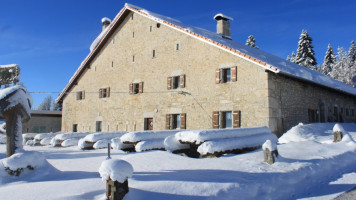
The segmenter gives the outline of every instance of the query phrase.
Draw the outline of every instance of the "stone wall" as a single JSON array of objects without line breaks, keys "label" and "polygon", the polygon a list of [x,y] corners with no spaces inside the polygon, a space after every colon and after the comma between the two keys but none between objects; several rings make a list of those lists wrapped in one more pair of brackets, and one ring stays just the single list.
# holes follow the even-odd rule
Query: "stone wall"
[{"label": "stone wall", "polygon": [[269,73],[268,81],[269,87],[269,102],[270,122],[269,126],[272,131],[280,135],[300,122],[305,123],[311,123],[309,116],[313,110],[315,114],[315,122],[333,122],[337,121],[342,122],[356,122],[356,102],[354,97],[313,84],[304,82],[281,75],[277,74]]},{"label": "stone wall", "polygon": [[[186,129],[208,129],[212,127],[212,111],[224,111],[241,110],[241,126],[245,127],[269,125],[268,98],[268,73],[262,68],[252,63],[186,34],[162,24],[158,25],[158,23],[138,14],[131,13],[125,19],[90,65],[90,69],[86,71],[63,101],[63,110],[62,131],[67,132],[72,131],[73,124],[77,124],[78,131],[95,131],[95,121],[102,121],[102,131],[127,131],[144,130],[144,117],[152,117],[154,122],[154,130],[162,130],[166,128],[166,114],[186,113]],[[237,82],[215,84],[215,71],[219,68],[233,67],[237,65]],[[167,77],[185,74],[185,88],[167,90]],[[144,82],[143,93],[129,94],[129,83]],[[99,98],[99,88],[110,88],[110,97],[104,98]],[[85,91],[84,99],[77,100],[77,91]],[[190,94],[179,94],[178,91],[183,91]],[[156,53],[153,58],[153,49]]]}]

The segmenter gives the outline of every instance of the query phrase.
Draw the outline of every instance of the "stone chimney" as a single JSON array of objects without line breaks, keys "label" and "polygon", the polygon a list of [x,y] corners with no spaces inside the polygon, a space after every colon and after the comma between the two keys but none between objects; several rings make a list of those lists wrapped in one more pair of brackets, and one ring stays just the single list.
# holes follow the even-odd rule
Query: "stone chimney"
[{"label": "stone chimney", "polygon": [[101,21],[102,23],[102,31],[103,31],[110,25],[111,21],[109,18],[105,17],[104,18],[103,17]]},{"label": "stone chimney", "polygon": [[231,39],[230,26],[230,22],[227,20],[232,20],[234,19],[223,14],[220,13],[216,15],[215,14],[214,18],[217,22],[217,33],[222,35],[222,37],[229,39]]}]

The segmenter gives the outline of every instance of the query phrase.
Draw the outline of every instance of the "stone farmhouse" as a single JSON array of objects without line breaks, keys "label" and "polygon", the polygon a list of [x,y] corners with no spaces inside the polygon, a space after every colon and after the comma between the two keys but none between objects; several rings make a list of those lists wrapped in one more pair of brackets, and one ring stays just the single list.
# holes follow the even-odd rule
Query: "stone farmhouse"
[{"label": "stone farmhouse", "polygon": [[339,121],[348,122],[356,122],[356,89],[317,72],[262,51],[237,42],[230,38],[230,18],[222,14],[218,14],[214,18],[217,22],[217,33],[184,24],[177,20],[154,13],[133,5],[126,4],[112,22],[107,18],[103,18],[103,30],[91,47],[91,51],[79,67],[57,99],[63,106],[62,132],[101,131],[105,132],[177,129],[198,129],[267,126],[278,136],[300,122],[306,123]]}]

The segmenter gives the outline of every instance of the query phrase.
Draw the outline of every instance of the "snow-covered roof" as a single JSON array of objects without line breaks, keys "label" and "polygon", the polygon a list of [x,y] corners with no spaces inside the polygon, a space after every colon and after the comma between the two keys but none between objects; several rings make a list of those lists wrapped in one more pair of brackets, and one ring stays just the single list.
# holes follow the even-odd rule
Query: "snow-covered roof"
[{"label": "snow-covered roof", "polygon": [[108,28],[102,32],[102,36],[95,48],[90,53],[72,77],[67,85],[59,96],[56,101],[61,101],[69,90],[77,80],[85,69],[85,66],[90,63],[94,56],[96,56],[98,52],[107,40],[106,37],[110,37],[115,28],[115,24],[121,22],[120,17],[125,17],[124,12],[129,11],[134,12],[158,22],[214,46],[253,63],[274,73],[280,74],[316,84],[345,93],[356,96],[356,89],[350,86],[311,69],[299,65],[258,49],[253,48],[230,39],[223,38],[222,35],[194,26],[184,24],[178,20],[148,11],[140,7],[126,3],[123,9],[118,14]]}]

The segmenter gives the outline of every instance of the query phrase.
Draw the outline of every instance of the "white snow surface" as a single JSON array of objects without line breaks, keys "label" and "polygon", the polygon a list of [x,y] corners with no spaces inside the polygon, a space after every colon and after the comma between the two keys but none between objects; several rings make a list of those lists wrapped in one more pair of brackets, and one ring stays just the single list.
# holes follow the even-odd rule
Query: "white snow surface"
[{"label": "white snow surface", "polygon": [[106,139],[110,139],[123,136],[123,135],[128,132],[100,132],[96,133],[89,134],[83,138],[85,139],[83,140],[90,142],[96,142],[100,140]]},{"label": "white snow surface", "polygon": [[38,133],[25,133],[24,135],[23,133],[23,138],[26,139],[34,139],[37,134]]},{"label": "white snow surface", "polygon": [[202,142],[214,139],[232,138],[250,136],[259,134],[264,133],[271,133],[270,129],[264,126],[262,127],[241,128],[223,129],[219,129],[197,130],[192,130],[182,131],[176,134],[176,138],[182,142],[186,142],[198,144],[202,143]]},{"label": "white snow surface", "polygon": [[109,29],[110,26],[107,27],[103,30],[102,31],[93,42],[90,47],[90,52],[91,52],[97,47],[99,43],[102,39]]},{"label": "white snow surface", "polygon": [[214,139],[215,140],[205,142],[198,147],[198,152],[203,155],[210,154],[217,152],[223,152],[231,150],[241,149],[246,148],[250,148],[262,146],[262,145],[266,140],[270,140],[275,143],[277,143],[278,139],[277,138],[274,134],[270,133],[260,133],[260,134],[234,138]]},{"label": "white snow surface", "polygon": [[146,140],[138,142],[135,146],[135,150],[136,152],[140,152],[155,149],[163,149],[165,148],[164,141],[166,139],[162,138],[164,139],[156,139]]},{"label": "white snow surface", "polygon": [[331,78],[318,72],[291,62],[284,59],[263,51],[243,44],[229,39],[225,39],[219,34],[201,28],[188,25],[184,24],[177,20],[152,12],[146,10],[140,7],[130,4],[126,3],[124,7],[137,9],[149,15],[148,17],[159,22],[165,21],[180,27],[184,29],[202,36],[206,38],[205,42],[215,41],[228,47],[250,56],[266,63],[267,63],[267,66],[262,66],[266,69],[276,73],[280,73],[289,76],[306,81],[308,81],[325,86],[329,88],[334,89],[348,93],[356,96],[356,89],[351,86]]},{"label": "white snow surface", "polygon": [[111,147],[116,150],[128,149],[129,148],[134,148],[134,145],[132,144],[125,144],[121,141],[120,137],[115,138],[111,139]]},{"label": "white snow surface", "polygon": [[[285,133],[279,138],[279,143],[300,142],[304,141],[315,140],[324,143],[324,142],[328,143],[333,140],[333,127],[334,127],[336,123],[323,123],[303,124],[301,123],[293,127]],[[356,124],[354,123],[337,123],[340,125],[347,131],[350,132],[356,132]]]},{"label": "white snow surface", "polygon": [[57,132],[53,133],[44,133],[36,134],[34,137],[34,139],[41,140],[45,138],[51,137],[52,138],[59,134],[61,134],[60,132]]},{"label": "white snow surface", "polygon": [[101,176],[103,181],[105,181],[109,179],[110,178],[115,181],[117,181],[121,183],[125,182],[128,178],[132,177],[133,172],[133,168],[131,164],[128,162],[123,160],[113,159],[109,159],[104,161],[103,161],[99,169],[100,176]]},{"label": "white snow surface", "polygon": [[70,138],[65,140],[61,143],[62,148],[63,147],[76,146],[78,146],[78,141],[79,143],[80,138]]},{"label": "white snow surface", "polygon": [[19,65],[17,64],[10,64],[6,65],[0,65],[0,68],[9,68],[18,67],[19,69]]},{"label": "white snow surface", "polygon": [[271,151],[277,150],[277,146],[276,141],[272,142],[271,140],[267,140],[266,141],[264,144],[263,142],[262,149],[265,150],[267,149]]},{"label": "white snow surface", "polygon": [[101,139],[103,140],[99,140],[96,142],[95,143],[93,146],[94,149],[101,149],[106,148],[108,147],[108,143],[111,143],[111,139]]},{"label": "white snow surface", "polygon": [[161,131],[142,131],[130,132],[125,134],[121,137],[121,141],[125,143],[127,142],[132,143],[134,143],[145,140],[158,139],[163,139],[167,137],[168,136],[173,135],[182,130],[163,130]]},{"label": "white snow surface", "polygon": [[188,144],[181,144],[177,138],[176,139],[176,135],[172,135],[167,137],[166,137],[164,141],[164,148],[168,151],[172,152],[177,150],[188,149],[190,148],[190,145]]},{"label": "white snow surface", "polygon": [[4,134],[0,134],[0,144],[6,144],[6,135]]},{"label": "white snow surface", "polygon": [[[228,154],[219,158],[197,159],[184,157],[164,151],[148,151],[137,153],[127,153],[114,149],[111,153],[111,158],[124,160],[130,163],[134,169],[133,177],[128,179],[130,189],[129,193],[125,196],[125,200],[153,199],[158,200],[180,200],[184,199],[211,200],[217,199],[235,200],[236,198],[249,200],[260,199],[270,200],[299,199],[310,199],[327,200],[332,199],[351,189],[356,185],[355,161],[356,151],[356,145],[345,141],[333,143],[332,131],[335,123],[326,123],[325,126],[318,124],[303,125],[308,128],[299,128],[298,136],[304,136],[305,141],[293,142],[278,145],[279,159],[272,166],[263,162],[263,153],[261,149],[248,153],[236,155]],[[30,174],[22,174],[18,177],[10,177],[4,170],[0,170],[0,188],[1,200],[20,199],[32,200],[45,199],[51,199],[82,200],[86,199],[101,200],[105,199],[105,184],[101,180],[98,170],[101,164],[107,157],[107,150],[103,149],[88,151],[81,151],[77,147],[59,148],[54,148],[50,146],[25,146],[25,151],[38,151],[49,161],[41,169]],[[355,124],[341,124],[349,133],[352,138],[356,137]],[[0,145],[0,159],[6,157],[6,145]],[[0,162],[0,169],[3,169],[2,162]],[[312,132],[315,136],[311,136]]]},{"label": "white snow surface", "polygon": [[219,16],[223,18],[225,18],[229,20],[233,20],[233,18],[228,16],[221,13],[217,14],[212,18],[215,19],[217,18],[215,17],[219,17]]},{"label": "white snow surface", "polygon": [[51,141],[53,137],[46,137],[42,139],[41,138],[40,144],[43,145],[50,145]]},{"label": "white snow surface", "polygon": [[[3,166],[8,168],[12,170],[15,170],[21,168],[25,168],[28,166],[34,167],[34,168],[42,166],[45,160],[41,154],[42,153],[32,151],[34,152],[21,151],[23,152],[16,153],[9,157],[1,160]],[[0,169],[0,170],[4,170],[2,169]]]},{"label": "white snow surface", "polygon": [[338,124],[335,124],[333,128],[333,132],[340,132],[344,133],[345,131],[345,130],[342,125],[337,123]]},{"label": "white snow surface", "polygon": [[92,143],[87,143],[84,138],[81,138],[78,142],[78,146],[80,149],[91,148],[92,147]]},{"label": "white snow surface", "polygon": [[13,93],[16,93],[10,97],[7,101],[10,102],[8,106],[5,108],[1,108],[1,109],[3,112],[17,105],[17,104],[21,104],[25,110],[26,113],[30,116],[31,111],[32,99],[32,98],[26,89],[26,88],[20,85],[16,85],[14,86],[2,89],[0,89],[0,100],[1,100]]}]

